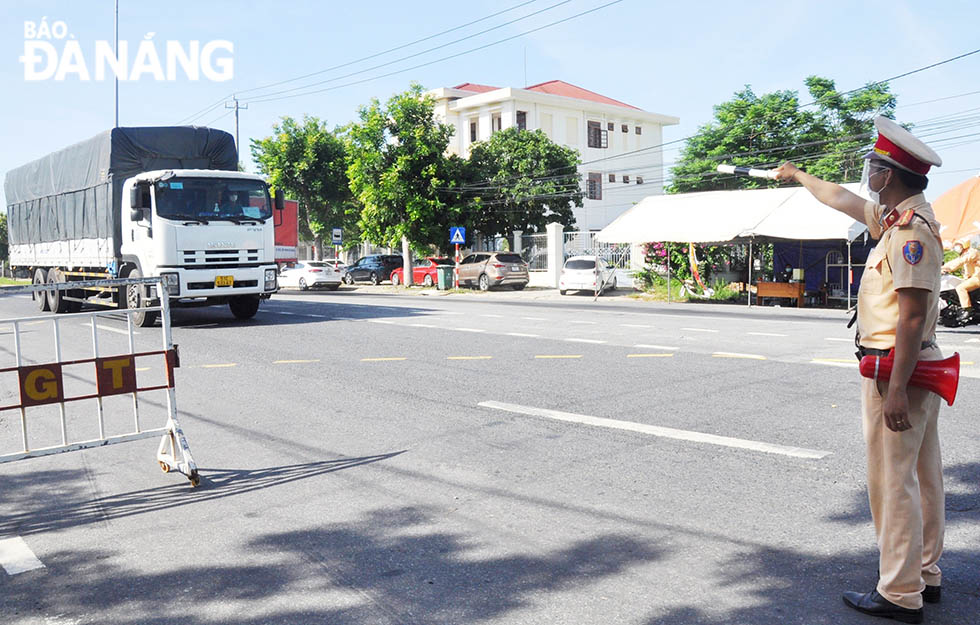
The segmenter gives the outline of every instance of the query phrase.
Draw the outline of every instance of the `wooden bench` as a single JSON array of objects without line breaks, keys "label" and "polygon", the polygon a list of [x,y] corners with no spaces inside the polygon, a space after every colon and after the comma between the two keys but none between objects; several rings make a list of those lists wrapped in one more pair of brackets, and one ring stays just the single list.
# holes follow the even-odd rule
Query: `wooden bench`
[{"label": "wooden bench", "polygon": [[760,281],[756,283],[756,294],[758,301],[765,297],[775,297],[796,299],[798,308],[802,308],[805,288],[805,283],[801,282],[766,282]]}]

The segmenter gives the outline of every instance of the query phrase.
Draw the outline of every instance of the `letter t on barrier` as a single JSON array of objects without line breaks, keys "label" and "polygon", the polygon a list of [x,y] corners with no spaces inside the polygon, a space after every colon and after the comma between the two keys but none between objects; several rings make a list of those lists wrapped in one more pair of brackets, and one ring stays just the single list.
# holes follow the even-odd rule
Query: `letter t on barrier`
[{"label": "letter t on barrier", "polygon": [[130,356],[117,357],[96,359],[98,394],[102,396],[130,393],[137,391],[134,357]]}]

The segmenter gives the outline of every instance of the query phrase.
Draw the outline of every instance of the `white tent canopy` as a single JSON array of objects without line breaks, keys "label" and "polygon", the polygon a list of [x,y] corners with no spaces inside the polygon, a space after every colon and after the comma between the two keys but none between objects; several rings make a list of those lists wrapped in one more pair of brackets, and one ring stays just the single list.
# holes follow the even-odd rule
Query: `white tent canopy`
[{"label": "white tent canopy", "polygon": [[[802,187],[770,189],[702,192],[668,195],[649,196],[627,211],[596,235],[598,241],[611,243],[682,242],[725,242],[738,239],[853,240],[867,230],[865,225],[819,202]],[[842,185],[853,192],[858,193],[858,183]]]}]

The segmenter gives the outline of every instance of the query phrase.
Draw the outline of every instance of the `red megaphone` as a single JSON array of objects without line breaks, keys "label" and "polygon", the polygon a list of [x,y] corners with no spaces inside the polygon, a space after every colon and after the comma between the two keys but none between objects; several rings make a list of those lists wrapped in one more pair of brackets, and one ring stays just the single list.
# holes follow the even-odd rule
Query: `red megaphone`
[{"label": "red megaphone", "polygon": [[[958,386],[960,361],[958,352],[943,360],[919,360],[909,380],[910,385],[925,389],[940,395],[951,406],[954,402]],[[863,357],[860,362],[859,369],[862,376],[876,380],[889,381],[894,359],[894,349],[891,349],[886,357],[881,357],[868,355]]]}]

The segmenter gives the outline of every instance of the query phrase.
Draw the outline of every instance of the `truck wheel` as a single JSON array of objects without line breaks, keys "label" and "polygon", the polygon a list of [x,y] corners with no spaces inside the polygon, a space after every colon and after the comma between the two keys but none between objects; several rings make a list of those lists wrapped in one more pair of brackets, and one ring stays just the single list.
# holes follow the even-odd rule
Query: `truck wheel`
[{"label": "truck wheel", "polygon": [[[135,284],[126,286],[126,299],[125,304],[127,309],[133,309],[144,308],[149,305],[149,299],[147,296],[148,285]],[[158,311],[141,311],[132,314],[133,323],[140,327],[149,327],[154,325],[157,317]],[[136,279],[144,277],[138,269],[133,269],[126,277],[132,279]]]},{"label": "truck wheel", "polygon": [[[62,314],[68,312],[68,302],[63,298],[67,291],[53,290],[46,294],[49,310],[57,314]],[[52,269],[48,271],[48,284],[56,284],[65,282],[64,277],[58,269]]]},{"label": "truck wheel", "polygon": [[[42,312],[46,312],[50,310],[46,292],[41,291],[31,294],[38,308]],[[33,281],[33,285],[42,285],[46,283],[47,279],[46,270],[42,268],[38,268],[34,274]]]},{"label": "truck wheel", "polygon": [[228,301],[230,310],[237,319],[250,319],[255,316],[259,308],[260,300],[258,296],[233,296]]}]

